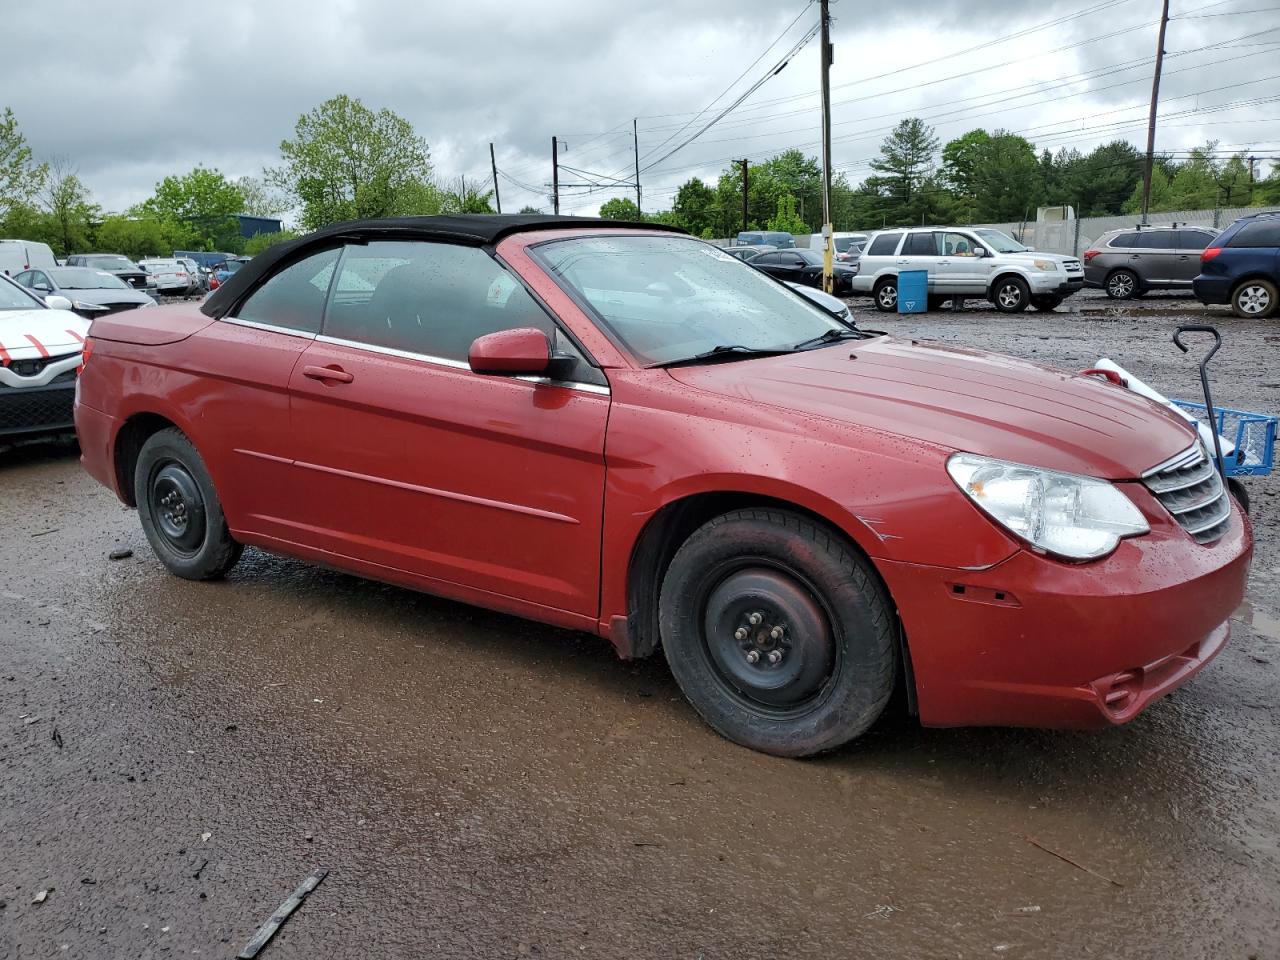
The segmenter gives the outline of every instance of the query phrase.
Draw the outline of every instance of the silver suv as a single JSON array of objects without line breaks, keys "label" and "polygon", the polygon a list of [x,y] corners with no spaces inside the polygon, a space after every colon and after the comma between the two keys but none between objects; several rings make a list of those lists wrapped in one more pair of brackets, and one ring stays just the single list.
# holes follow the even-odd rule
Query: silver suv
[{"label": "silver suv", "polygon": [[1220,232],[1210,227],[1197,227],[1173,224],[1155,227],[1138,227],[1113,230],[1101,236],[1083,255],[1086,285],[1104,288],[1109,297],[1119,299],[1137,297],[1153,289],[1188,289],[1200,271],[1201,254]]},{"label": "silver suv", "polygon": [[1018,313],[1030,306],[1050,312],[1084,286],[1084,271],[1078,258],[1035,252],[994,228],[962,228],[922,227],[880,231],[872,235],[861,257],[859,274],[853,280],[854,293],[871,294],[879,311],[896,311],[898,272],[924,269],[928,274],[928,304],[931,309],[956,298],[981,298],[990,300],[1000,312]]}]

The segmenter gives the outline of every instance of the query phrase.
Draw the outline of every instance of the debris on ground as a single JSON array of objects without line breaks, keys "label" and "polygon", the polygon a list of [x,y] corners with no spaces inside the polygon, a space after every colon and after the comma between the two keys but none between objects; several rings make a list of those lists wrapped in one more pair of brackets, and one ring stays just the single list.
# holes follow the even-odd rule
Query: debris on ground
[{"label": "debris on ground", "polygon": [[1046,846],[1034,838],[1027,836],[1026,841],[1041,850],[1081,870],[1118,887],[1123,887],[1124,884],[1083,865],[1067,856]]},{"label": "debris on ground", "polygon": [[108,555],[108,559],[115,561],[129,558],[133,555],[133,551],[128,548],[117,548],[110,551]]},{"label": "debris on ground", "polygon": [[207,842],[212,836],[211,832],[206,831],[202,833],[200,838],[202,842]]},{"label": "debris on ground", "polygon": [[44,903],[48,896],[49,890],[43,889],[36,893],[32,900],[32,904],[40,904]]},{"label": "debris on ground", "polygon": [[63,739],[60,733],[56,727],[53,728],[51,739],[59,749],[63,749]]},{"label": "debris on ground", "polygon": [[327,875],[327,868],[318,868],[309,875],[279,907],[255,934],[237,956],[238,960],[253,960],[283,924]]}]

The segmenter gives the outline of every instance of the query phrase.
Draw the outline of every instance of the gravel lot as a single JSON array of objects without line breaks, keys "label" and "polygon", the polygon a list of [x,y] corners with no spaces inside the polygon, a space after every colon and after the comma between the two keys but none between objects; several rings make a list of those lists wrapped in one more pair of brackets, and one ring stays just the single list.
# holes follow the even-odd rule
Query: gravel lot
[{"label": "gravel lot", "polygon": [[[812,762],[779,761],[732,746],[703,727],[682,700],[661,660],[625,665],[602,642],[250,551],[224,584],[192,584],[167,575],[150,553],[135,516],[82,473],[66,440],[0,450],[0,958],[231,956],[312,868],[329,867],[330,875],[263,953],[263,957],[982,957],[1271,958],[1280,956],[1280,593],[1280,476],[1250,481],[1258,544],[1248,602],[1237,613],[1232,644],[1194,681],[1125,728],[1094,734],[1007,730],[922,730],[903,717],[888,717],[849,750]],[[1198,397],[1196,366],[1169,342],[1174,326],[1211,316],[1227,339],[1212,369],[1221,405],[1280,412],[1280,322],[1248,324],[1174,296],[1119,307],[1086,293],[1053,315],[1002,316],[988,309],[897,318],[853,302],[863,326],[987,348],[1077,370],[1107,355],[1174,397]]]}]

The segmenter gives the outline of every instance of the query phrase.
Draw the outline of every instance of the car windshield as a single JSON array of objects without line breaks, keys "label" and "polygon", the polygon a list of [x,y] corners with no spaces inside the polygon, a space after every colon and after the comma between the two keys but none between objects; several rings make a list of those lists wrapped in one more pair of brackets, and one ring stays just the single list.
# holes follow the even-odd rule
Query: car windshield
[{"label": "car windshield", "polygon": [[848,252],[856,243],[855,239],[850,237],[838,237],[834,239],[834,246],[836,251],[841,253]]},{"label": "car windshield", "polygon": [[25,310],[37,309],[44,306],[41,302],[14,282],[5,278],[0,280],[0,311]]},{"label": "car windshield", "polygon": [[601,322],[642,364],[655,365],[693,358],[724,347],[738,348],[738,356],[749,356],[751,352],[789,351],[797,344],[836,330],[848,330],[831,316],[767,276],[712,245],[689,237],[641,236],[600,236],[552,241],[535,246],[531,251],[546,268],[589,305]]},{"label": "car windshield", "polygon": [[992,229],[979,229],[974,231],[992,251],[999,253],[1015,253],[1027,251],[1031,248],[1026,247],[1000,231]]},{"label": "car windshield", "polygon": [[221,264],[219,269],[223,269],[230,273],[235,273],[244,265],[243,261],[230,260]]},{"label": "car windshield", "polygon": [[127,289],[127,285],[112,274],[101,270],[86,268],[59,268],[46,271],[60,289],[69,290],[114,289]]},{"label": "car windshield", "polygon": [[798,255],[810,265],[821,265],[823,262],[823,254],[818,251],[811,249],[796,249],[787,252]]}]

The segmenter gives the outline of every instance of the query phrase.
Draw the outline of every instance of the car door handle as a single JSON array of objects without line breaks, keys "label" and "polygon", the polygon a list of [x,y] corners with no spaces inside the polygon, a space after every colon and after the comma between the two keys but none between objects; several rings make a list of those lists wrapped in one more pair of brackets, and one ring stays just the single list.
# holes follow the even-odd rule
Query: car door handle
[{"label": "car door handle", "polygon": [[302,372],[305,377],[321,381],[329,381],[341,383],[351,383],[354,379],[354,375],[343,370],[338,365],[322,366],[309,365],[304,367]]},{"label": "car door handle", "polygon": [[911,262],[906,259],[899,259],[895,262],[899,265],[907,265]]},{"label": "car door handle", "polygon": [[1135,254],[1130,256],[1130,260],[1137,260],[1141,259],[1141,255],[1140,255]]}]

